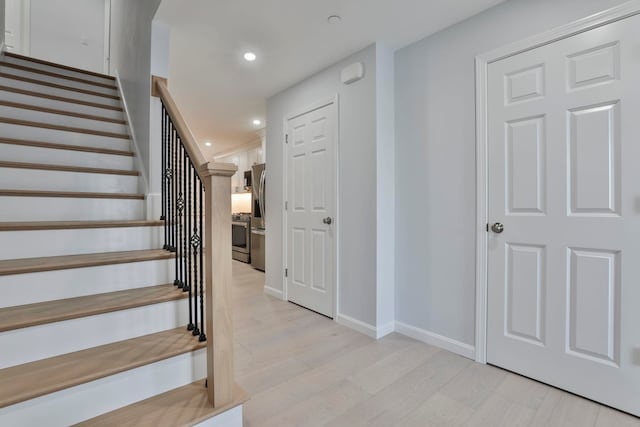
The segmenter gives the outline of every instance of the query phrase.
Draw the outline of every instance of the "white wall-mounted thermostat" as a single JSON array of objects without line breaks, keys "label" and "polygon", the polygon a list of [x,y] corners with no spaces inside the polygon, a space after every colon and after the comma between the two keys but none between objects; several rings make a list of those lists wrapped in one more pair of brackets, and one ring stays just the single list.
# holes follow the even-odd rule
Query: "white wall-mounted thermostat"
[{"label": "white wall-mounted thermostat", "polygon": [[347,85],[355,82],[361,80],[364,76],[365,71],[363,63],[358,62],[345,67],[341,72],[341,80],[343,84]]}]

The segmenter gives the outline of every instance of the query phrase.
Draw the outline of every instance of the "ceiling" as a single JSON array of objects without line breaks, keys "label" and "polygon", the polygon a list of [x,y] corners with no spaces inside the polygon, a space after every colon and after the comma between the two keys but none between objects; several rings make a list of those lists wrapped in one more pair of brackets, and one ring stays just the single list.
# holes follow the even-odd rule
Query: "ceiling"
[{"label": "ceiling", "polygon": [[[400,48],[497,4],[504,0],[188,0],[163,0],[155,18],[171,27],[171,42],[169,88],[208,158],[257,139],[255,131],[264,125],[256,126],[251,122],[257,118],[264,123],[267,98],[347,56],[375,42],[381,42],[393,48]],[[247,63],[242,55],[249,50],[257,55],[257,61]],[[343,20],[338,24],[328,24],[329,15],[339,15]],[[211,147],[203,146],[206,141],[213,143]]]}]

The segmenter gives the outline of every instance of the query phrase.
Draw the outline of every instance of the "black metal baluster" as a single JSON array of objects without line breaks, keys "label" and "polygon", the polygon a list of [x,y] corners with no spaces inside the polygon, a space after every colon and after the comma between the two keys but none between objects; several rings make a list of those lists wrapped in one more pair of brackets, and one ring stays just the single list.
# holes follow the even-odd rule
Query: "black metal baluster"
[{"label": "black metal baluster", "polygon": [[171,160],[172,145],[173,125],[171,121],[167,116],[168,125],[167,123],[167,144],[165,158],[166,161],[165,166],[166,192],[167,192],[167,202],[166,206],[167,212],[166,230],[167,234],[166,249],[171,251],[171,242],[172,206],[172,173],[170,164]]},{"label": "black metal baluster", "polygon": [[185,180],[184,171],[184,163],[185,149],[181,139],[179,137],[180,145],[180,151],[178,160],[179,176],[179,192],[180,208],[179,231],[179,236],[178,245],[181,256],[179,257],[181,290],[186,291],[185,287],[186,283],[185,284],[186,271],[184,263],[185,257],[186,257],[184,244],[185,242],[185,210],[186,202],[185,204],[186,195],[184,189]]},{"label": "black metal baluster", "polygon": [[[195,321],[195,327],[192,333],[195,336],[199,336],[200,330],[198,327],[198,283],[197,281],[199,268],[202,268],[197,263],[199,247],[199,238],[198,233],[197,222],[194,218],[194,224],[193,233],[191,239],[191,244],[195,254],[194,259],[194,277],[196,281],[194,285],[194,299],[189,303],[192,303],[194,307]],[[197,194],[197,179],[194,168],[192,173],[194,181],[193,195],[195,204],[197,204],[198,199]],[[196,207],[194,207],[194,213],[197,212]]]},{"label": "black metal baluster", "polygon": [[169,116],[166,112],[166,140],[164,169],[165,179],[165,194],[166,192],[165,209],[166,218],[165,223],[165,249],[171,251],[171,225],[172,217],[171,206],[172,202],[171,197],[172,197],[171,192],[172,174],[170,164],[171,142],[173,125]]},{"label": "black metal baluster", "polygon": [[175,161],[175,182],[177,196],[176,201],[176,222],[175,226],[176,230],[176,239],[175,243],[176,255],[175,261],[176,275],[176,280],[174,284],[180,289],[182,289],[184,285],[182,278],[182,265],[180,261],[182,245],[181,242],[181,233],[183,198],[181,183],[180,158],[181,157],[182,145],[179,135],[176,140],[177,141]]},{"label": "black metal baluster", "polygon": [[188,285],[188,280],[190,272],[187,269],[188,251],[189,247],[188,242],[188,233],[189,231],[187,227],[188,219],[188,211],[189,195],[187,192],[187,155],[185,147],[182,145],[182,168],[181,172],[182,178],[183,204],[183,220],[181,224],[182,247],[183,249],[182,256],[183,288],[183,292],[188,292],[190,289]]},{"label": "black metal baluster", "polygon": [[203,201],[204,189],[202,181],[198,178],[199,184],[199,219],[200,225],[199,227],[202,238],[199,239],[200,253],[199,251],[200,271],[199,283],[200,285],[200,298],[201,332],[199,338],[200,342],[206,341],[204,318],[204,273],[203,254],[204,250],[203,229]]},{"label": "black metal baluster", "polygon": [[167,232],[166,209],[166,189],[165,185],[166,181],[166,144],[167,128],[166,130],[167,122],[166,111],[163,103],[161,109],[162,110],[161,137],[162,138],[161,145],[161,215],[160,220],[164,221],[164,242],[163,249],[167,250]]},{"label": "black metal baluster", "polygon": [[189,292],[189,322],[187,329],[192,331],[193,336],[198,336],[200,341],[206,341],[205,327],[204,294],[204,209],[205,191],[204,186],[183,144],[180,136],[164,104],[161,105],[162,116],[162,199],[161,218],[164,222],[164,248],[176,253],[175,262],[175,277],[174,284],[185,292]]},{"label": "black metal baluster", "polygon": [[175,203],[176,195],[175,188],[176,184],[175,161],[175,154],[177,145],[176,140],[176,128],[170,120],[170,135],[169,160],[168,171],[170,183],[169,184],[169,189],[170,193],[168,203],[170,223],[169,226],[169,249],[171,252],[175,252],[175,228],[176,220]]},{"label": "black metal baluster", "polygon": [[[192,264],[191,266],[192,252],[190,246],[190,239],[187,240],[188,256],[188,260],[187,264],[188,274],[189,297],[188,301],[189,307],[189,323],[186,330],[192,331],[195,327],[193,317],[193,309],[192,302],[193,296],[192,291],[195,281],[192,272]],[[188,159],[187,180],[187,192],[189,201],[187,204],[187,220],[186,235],[190,235],[193,210],[193,203],[191,191],[192,181],[191,175],[193,168],[192,168],[190,159]]]}]

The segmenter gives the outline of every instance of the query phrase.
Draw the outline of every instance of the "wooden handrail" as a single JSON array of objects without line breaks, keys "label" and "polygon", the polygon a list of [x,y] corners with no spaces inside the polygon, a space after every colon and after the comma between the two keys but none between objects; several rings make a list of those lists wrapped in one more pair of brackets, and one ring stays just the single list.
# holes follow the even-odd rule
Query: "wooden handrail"
[{"label": "wooden handrail", "polygon": [[157,78],[153,78],[153,82],[155,91],[162,101],[173,123],[185,149],[196,169],[197,174],[203,182],[206,176],[201,169],[206,168],[207,161],[200,150],[198,146],[197,142],[185,120],[179,110],[167,87],[166,80]]},{"label": "wooden handrail", "polygon": [[233,341],[231,283],[231,227],[231,177],[238,171],[235,164],[208,162],[203,155],[191,131],[167,88],[166,80],[155,77],[152,80],[153,95],[161,99],[167,113],[194,168],[204,187],[204,230],[202,230],[204,239],[204,287],[206,320],[204,328],[207,332],[207,361],[208,397],[211,404],[217,409],[230,404],[234,399],[237,388],[234,381],[233,356]]}]

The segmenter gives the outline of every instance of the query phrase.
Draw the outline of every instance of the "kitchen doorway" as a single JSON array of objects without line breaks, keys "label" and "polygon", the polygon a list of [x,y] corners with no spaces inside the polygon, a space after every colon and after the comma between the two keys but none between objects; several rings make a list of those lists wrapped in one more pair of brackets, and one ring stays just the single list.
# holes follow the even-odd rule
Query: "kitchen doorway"
[{"label": "kitchen doorway", "polygon": [[285,186],[284,245],[285,272],[284,295],[287,300],[334,319],[337,305],[337,245],[338,225],[336,216],[337,210],[337,144],[338,140],[337,115],[337,96],[287,117],[285,121],[286,147],[284,151],[285,161],[284,182]]}]

